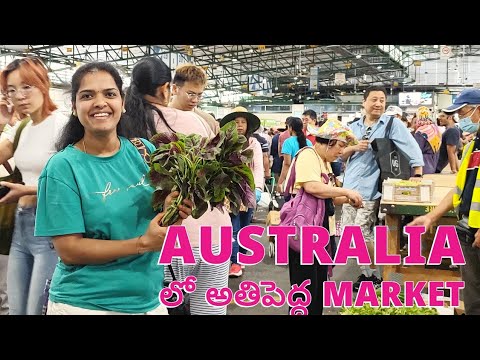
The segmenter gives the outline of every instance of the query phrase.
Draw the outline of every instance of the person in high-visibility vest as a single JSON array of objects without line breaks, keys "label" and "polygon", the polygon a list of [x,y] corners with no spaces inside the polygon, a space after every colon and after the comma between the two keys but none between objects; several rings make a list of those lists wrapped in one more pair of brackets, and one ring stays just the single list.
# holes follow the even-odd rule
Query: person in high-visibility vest
[{"label": "person in high-visibility vest", "polygon": [[480,163],[480,138],[479,134],[480,108],[480,89],[470,88],[462,91],[455,99],[453,104],[442,111],[448,114],[457,113],[460,120],[458,125],[462,131],[476,134],[475,140],[466,145],[463,152],[461,164],[456,179],[456,187],[449,192],[435,209],[430,213],[419,217],[407,225],[424,225],[427,230],[448,211],[453,209],[457,212],[458,220],[456,227],[466,264],[460,266],[461,275],[465,285],[463,296],[466,315],[480,315],[480,191],[480,174],[478,170]]}]

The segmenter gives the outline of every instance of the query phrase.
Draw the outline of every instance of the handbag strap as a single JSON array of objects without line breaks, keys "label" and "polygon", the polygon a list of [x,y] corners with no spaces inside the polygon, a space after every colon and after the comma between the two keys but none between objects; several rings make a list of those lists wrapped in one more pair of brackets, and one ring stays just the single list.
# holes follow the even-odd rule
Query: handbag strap
[{"label": "handbag strap", "polygon": [[385,138],[390,138],[390,133],[393,122],[393,120],[394,116],[391,116],[387,124],[387,126],[385,132]]},{"label": "handbag strap", "polygon": [[171,264],[168,264],[168,266],[170,273],[172,277],[172,281],[176,281],[176,278],[174,273],[173,268]]},{"label": "handbag strap", "polygon": [[[13,145],[13,151],[12,153],[14,154],[18,146],[19,141],[21,133],[25,127],[31,119],[30,117],[26,117],[28,118],[23,119],[15,134]],[[13,170],[7,160],[2,165],[7,171],[10,175],[13,174]]]},{"label": "handbag strap", "polygon": [[145,145],[140,138],[132,138],[128,140],[135,146],[147,165],[150,165],[151,161],[151,158],[150,153],[148,149]]},{"label": "handbag strap", "polygon": [[13,170],[10,165],[8,161],[5,161],[2,165],[11,176],[13,174]]},{"label": "handbag strap", "polygon": [[286,184],[285,191],[285,193],[289,193],[287,192],[294,188],[293,187],[295,183],[296,179],[296,171],[295,169],[296,161],[299,155],[303,150],[308,149],[312,149],[315,153],[315,155],[319,158],[318,154],[314,148],[310,146],[305,146],[296,153],[294,158],[290,166],[291,167],[290,174],[290,175]]}]

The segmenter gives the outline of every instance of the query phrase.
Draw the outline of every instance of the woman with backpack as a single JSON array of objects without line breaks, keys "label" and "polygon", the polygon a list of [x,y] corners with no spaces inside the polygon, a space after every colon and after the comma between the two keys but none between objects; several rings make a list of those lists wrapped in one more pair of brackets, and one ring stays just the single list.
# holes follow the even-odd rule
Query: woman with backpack
[{"label": "woman with backpack", "polygon": [[[357,191],[338,187],[330,164],[341,156],[345,147],[356,144],[357,140],[349,128],[344,126],[338,120],[329,120],[315,132],[316,141],[313,147],[306,147],[296,155],[295,165],[295,177],[292,190],[303,188],[304,192],[321,199],[325,199],[325,203],[320,205],[325,206],[325,213],[320,225],[327,229],[331,235],[335,233],[334,206],[349,202],[353,207],[361,207],[363,202],[361,195]],[[323,309],[323,282],[327,280],[328,266],[320,264],[315,257],[313,265],[301,264],[299,252],[289,248],[289,266],[290,284],[300,286],[306,279],[312,282],[307,287],[312,297],[311,303],[307,307],[308,315],[322,315]],[[284,208],[289,205],[285,203]]]}]

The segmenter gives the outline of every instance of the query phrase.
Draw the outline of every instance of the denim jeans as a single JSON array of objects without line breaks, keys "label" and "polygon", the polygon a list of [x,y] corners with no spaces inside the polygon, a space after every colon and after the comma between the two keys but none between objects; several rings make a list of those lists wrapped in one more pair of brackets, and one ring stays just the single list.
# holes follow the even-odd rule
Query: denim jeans
[{"label": "denim jeans", "polygon": [[47,280],[51,279],[58,259],[51,237],[37,237],[33,235],[35,224],[36,207],[22,208],[18,206],[15,219],[15,226],[10,250],[7,277],[7,289],[10,315],[41,315],[45,299],[44,294],[44,290]]},{"label": "denim jeans", "polygon": [[249,225],[250,225],[253,215],[253,208],[249,208],[246,212],[242,211],[237,215],[230,214],[232,223],[233,237],[234,240],[232,245],[232,249],[231,262],[236,264],[238,263],[237,259],[237,255],[239,251],[245,255],[246,251],[247,250],[239,246],[237,239],[239,230]]},{"label": "denim jeans", "polygon": [[0,315],[8,315],[9,311],[8,303],[7,290],[7,277],[8,259],[8,255],[4,255],[0,254]]}]

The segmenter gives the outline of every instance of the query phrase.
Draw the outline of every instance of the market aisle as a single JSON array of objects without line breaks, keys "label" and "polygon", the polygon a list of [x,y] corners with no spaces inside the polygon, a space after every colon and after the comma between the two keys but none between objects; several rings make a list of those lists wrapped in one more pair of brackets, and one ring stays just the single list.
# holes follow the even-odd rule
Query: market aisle
[{"label": "market aisle", "polygon": [[[286,294],[290,288],[288,269],[287,265],[275,265],[274,258],[268,257],[268,249],[269,243],[267,237],[263,236],[262,241],[265,247],[265,251],[266,255],[260,264],[253,266],[247,266],[242,276],[238,278],[230,278],[229,282],[229,286],[232,291],[238,290],[241,281],[249,280],[257,283],[260,281],[273,280]],[[287,315],[288,311],[288,304],[279,308],[271,307],[266,308],[261,305],[248,308],[241,307],[232,302],[227,309],[227,315]],[[355,281],[361,272],[359,267],[354,260],[350,260],[346,266],[336,266],[333,270],[333,276],[331,280],[340,281]],[[259,210],[256,214],[254,220],[254,225],[261,225],[265,226],[265,221],[267,212]],[[324,308],[324,315],[333,315],[338,314],[338,308]],[[338,219],[340,214],[336,214]]]}]

